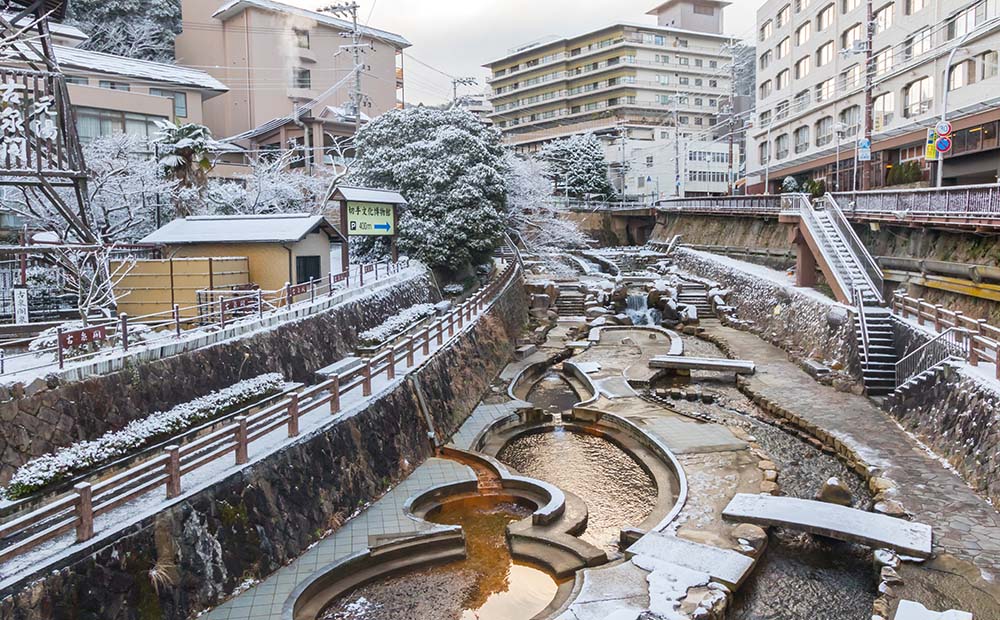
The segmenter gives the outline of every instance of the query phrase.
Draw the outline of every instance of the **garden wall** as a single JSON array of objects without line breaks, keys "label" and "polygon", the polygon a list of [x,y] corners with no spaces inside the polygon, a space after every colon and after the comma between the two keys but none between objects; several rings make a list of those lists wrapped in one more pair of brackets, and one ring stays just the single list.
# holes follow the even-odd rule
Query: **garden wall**
[{"label": "garden wall", "polygon": [[[344,417],[289,446],[233,472],[213,484],[192,491],[155,516],[146,518],[111,540],[98,538],[84,550],[42,568],[0,591],[0,620],[182,620],[220,602],[246,579],[263,577],[301,554],[326,531],[335,530],[361,506],[375,499],[433,453],[427,426],[409,381],[403,381],[375,398],[366,408]],[[520,281],[507,288],[487,314],[415,372],[439,437],[450,436],[472,410],[513,354],[515,341],[527,316],[527,303]],[[316,363],[305,361],[287,367],[290,373],[311,371]]]},{"label": "garden wall", "polygon": [[439,300],[438,293],[427,272],[414,271],[413,275],[398,282],[374,289],[371,293],[337,305],[324,312],[250,333],[244,336],[157,360],[134,362],[117,371],[76,381],[66,381],[51,375],[28,384],[0,387],[0,484],[5,484],[19,465],[30,459],[82,440],[93,439],[110,430],[120,429],[131,421],[266,372],[280,372],[290,381],[311,382],[313,371],[351,354],[358,343],[357,334],[381,323],[401,309],[417,303]]}]

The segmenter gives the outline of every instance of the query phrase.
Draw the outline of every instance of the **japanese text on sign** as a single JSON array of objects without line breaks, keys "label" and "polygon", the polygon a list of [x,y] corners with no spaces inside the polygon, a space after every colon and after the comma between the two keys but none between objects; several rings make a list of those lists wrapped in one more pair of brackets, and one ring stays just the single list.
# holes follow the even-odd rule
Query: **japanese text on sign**
[{"label": "japanese text on sign", "polygon": [[97,326],[74,331],[62,332],[59,336],[59,342],[61,347],[65,349],[84,345],[90,343],[103,341],[107,339],[107,332],[105,326]]},{"label": "japanese text on sign", "polygon": [[359,202],[347,202],[347,234],[351,236],[391,236],[396,234],[395,225],[395,210],[392,205],[375,203]]}]

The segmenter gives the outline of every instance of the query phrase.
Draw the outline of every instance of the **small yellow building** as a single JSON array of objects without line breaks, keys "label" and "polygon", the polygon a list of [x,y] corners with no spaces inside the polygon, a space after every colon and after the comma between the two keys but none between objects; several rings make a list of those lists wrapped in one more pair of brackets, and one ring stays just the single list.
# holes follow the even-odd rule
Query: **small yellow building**
[{"label": "small yellow building", "polygon": [[326,279],[331,272],[331,259],[335,273],[341,273],[345,267],[341,262],[341,243],[345,242],[343,236],[321,215],[293,213],[289,214],[223,216],[193,216],[173,221],[142,239],[140,243],[162,245],[164,258],[246,257],[249,282],[266,291],[274,291],[284,287],[286,283],[295,284]]}]

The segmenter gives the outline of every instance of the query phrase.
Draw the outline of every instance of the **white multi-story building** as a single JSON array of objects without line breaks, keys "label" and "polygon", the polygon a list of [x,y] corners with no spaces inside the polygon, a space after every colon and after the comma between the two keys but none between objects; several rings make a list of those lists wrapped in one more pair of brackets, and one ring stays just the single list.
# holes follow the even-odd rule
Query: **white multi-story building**
[{"label": "white multi-story building", "polygon": [[[954,148],[945,161],[944,178],[946,184],[996,182],[1000,161],[996,127],[1000,116],[1000,82],[997,78],[1000,43],[1000,8],[998,0],[873,0],[873,161],[872,188],[898,180],[889,175],[893,168],[909,161],[918,161],[928,179],[933,167],[924,161],[927,132],[941,116],[946,85],[948,89],[947,117],[954,125]],[[855,174],[855,146],[864,133],[867,0],[768,0],[757,13],[757,113],[747,152],[750,191],[776,191],[786,176],[825,180],[829,190],[861,188],[861,170]],[[945,70],[950,52],[955,51],[950,73]]]},{"label": "white multi-story building", "polygon": [[[577,36],[538,43],[513,50],[506,56],[485,65],[491,70],[493,122],[520,152],[534,152],[551,140],[585,132],[595,132],[606,144],[612,179],[618,189],[629,195],[653,195],[658,184],[660,197],[689,193],[726,193],[729,177],[719,181],[704,161],[687,161],[687,151],[729,150],[727,140],[711,146],[711,141],[724,131],[718,119],[731,93],[732,40],[722,33],[722,10],[729,3],[716,0],[669,0],[648,13],[657,17],[657,26],[619,23]],[[734,148],[734,169],[739,169],[739,148]],[[688,182],[687,172],[705,172],[691,177],[699,180]],[[624,133],[624,168],[621,163]],[[680,183],[676,182],[679,161]]]}]

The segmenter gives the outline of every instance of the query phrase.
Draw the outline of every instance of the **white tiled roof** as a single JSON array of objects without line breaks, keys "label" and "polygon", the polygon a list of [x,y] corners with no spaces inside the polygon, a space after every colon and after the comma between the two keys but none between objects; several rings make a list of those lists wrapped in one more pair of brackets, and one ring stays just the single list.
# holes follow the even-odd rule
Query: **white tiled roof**
[{"label": "white tiled roof", "polygon": [[[249,6],[271,11],[291,14],[315,20],[316,22],[332,26],[341,30],[349,30],[353,27],[350,22],[325,14],[289,5],[271,0],[230,0],[218,9],[212,16],[221,19],[225,19]],[[383,40],[399,47],[410,47],[411,43],[400,35],[369,27],[362,27],[361,32],[370,37]]]},{"label": "white tiled roof", "polygon": [[175,245],[205,243],[282,243],[299,241],[319,227],[330,228],[323,216],[300,213],[241,216],[197,216],[174,220],[142,239],[140,243]]},{"label": "white tiled roof", "polygon": [[81,49],[62,46],[53,46],[57,60],[63,68],[73,68],[101,73],[125,76],[147,80],[153,82],[173,84],[207,90],[222,92],[229,91],[227,86],[206,72],[170,64],[134,59]]}]

